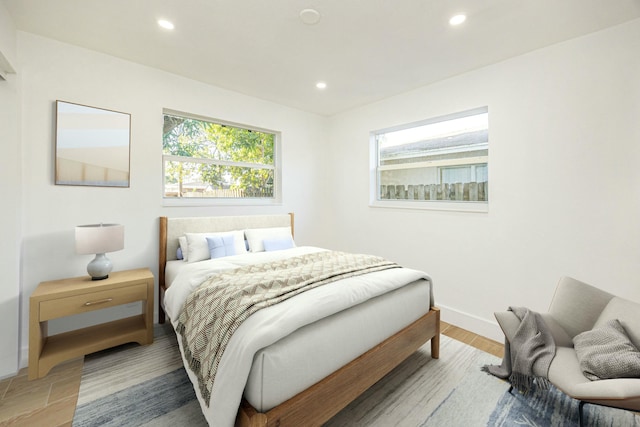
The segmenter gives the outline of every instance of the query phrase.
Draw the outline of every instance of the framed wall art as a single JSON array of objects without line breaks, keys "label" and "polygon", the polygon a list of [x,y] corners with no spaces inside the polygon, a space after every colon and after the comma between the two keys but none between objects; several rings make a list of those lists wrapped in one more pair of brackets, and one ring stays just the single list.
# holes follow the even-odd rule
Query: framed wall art
[{"label": "framed wall art", "polygon": [[123,187],[130,187],[130,128],[131,118],[130,114],[57,100],[56,106],[55,184],[60,185]]}]

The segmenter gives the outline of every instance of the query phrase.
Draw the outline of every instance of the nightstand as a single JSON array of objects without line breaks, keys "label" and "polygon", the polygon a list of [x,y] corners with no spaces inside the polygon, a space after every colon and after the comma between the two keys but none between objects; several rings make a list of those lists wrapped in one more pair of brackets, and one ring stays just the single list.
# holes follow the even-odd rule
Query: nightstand
[{"label": "nightstand", "polygon": [[[153,340],[154,277],[148,268],[138,269],[111,273],[107,279],[94,281],[88,276],[42,282],[34,291],[30,298],[29,329],[29,355],[28,380],[44,377],[55,365],[68,360],[129,342],[137,342],[142,345],[151,344]],[[50,336],[47,336],[47,325],[50,320],[143,300],[142,314]]]}]

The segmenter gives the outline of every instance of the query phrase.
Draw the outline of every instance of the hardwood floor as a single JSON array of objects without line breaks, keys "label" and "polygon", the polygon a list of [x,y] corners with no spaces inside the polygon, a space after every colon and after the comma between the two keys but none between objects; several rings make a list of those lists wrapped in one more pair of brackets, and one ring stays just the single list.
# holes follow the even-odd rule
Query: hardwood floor
[{"label": "hardwood floor", "polygon": [[28,381],[26,368],[21,370],[17,376],[0,381],[0,426],[71,426],[75,409],[83,366],[83,358],[79,358],[54,367],[46,377],[32,381]]},{"label": "hardwood floor", "polygon": [[[76,406],[83,364],[83,359],[79,358],[57,366],[45,377],[34,381],[27,381],[27,369],[22,369],[17,376],[0,381],[0,426],[44,426],[48,427],[71,426]],[[452,325],[442,322],[441,327],[442,334],[499,357],[503,356],[503,345]]]},{"label": "hardwood floor", "polygon": [[441,322],[441,334],[457,340],[483,351],[494,355],[502,359],[504,352],[504,344],[494,341],[466,330],[443,322]]}]

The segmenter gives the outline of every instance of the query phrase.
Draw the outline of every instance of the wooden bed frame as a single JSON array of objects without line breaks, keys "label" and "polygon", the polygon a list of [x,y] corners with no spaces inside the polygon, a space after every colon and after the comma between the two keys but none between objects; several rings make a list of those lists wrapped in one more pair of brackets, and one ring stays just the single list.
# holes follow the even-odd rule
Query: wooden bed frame
[{"label": "wooden bed frame", "polygon": [[[432,306],[429,312],[414,322],[309,388],[265,413],[259,412],[243,399],[236,418],[236,426],[253,427],[321,426],[407,358],[428,341],[431,340],[431,357],[439,359],[440,330],[440,310]],[[175,254],[177,234],[183,232],[178,225],[176,230],[171,229],[170,222],[177,221],[185,221],[190,226],[201,221],[201,224],[189,229],[190,232],[207,232],[230,231],[238,229],[281,226],[285,220],[282,214],[261,216],[217,217],[203,218],[174,218],[160,217],[159,274],[159,322],[164,323],[166,318],[162,303],[165,290],[165,265],[168,260],[175,259]],[[289,214],[292,235],[294,228],[294,214]]]}]

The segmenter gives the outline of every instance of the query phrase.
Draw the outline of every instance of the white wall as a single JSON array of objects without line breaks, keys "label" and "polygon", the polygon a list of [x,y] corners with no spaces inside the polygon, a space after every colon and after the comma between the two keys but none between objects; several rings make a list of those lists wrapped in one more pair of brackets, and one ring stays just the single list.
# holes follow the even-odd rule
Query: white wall
[{"label": "white wall", "polygon": [[12,19],[4,4],[5,3],[0,3],[0,72],[4,73],[11,71],[15,71],[16,65],[16,30]]},{"label": "white wall", "polygon": [[[331,190],[326,213],[333,221],[324,243],[349,251],[377,253],[408,266],[428,271],[434,279],[436,303],[443,307],[443,319],[501,341],[492,313],[514,304],[546,311],[559,277],[567,274],[633,300],[640,300],[640,66],[640,19],[626,24],[534,52],[333,117],[330,122],[330,148],[334,171],[327,185]],[[375,130],[487,105],[489,109],[489,161],[490,201],[488,213],[470,213],[369,208],[369,132]]]},{"label": "white wall", "polygon": [[[99,222],[117,222],[125,225],[125,250],[109,254],[115,270],[148,267],[157,275],[158,216],[223,215],[296,212],[296,242],[311,245],[322,231],[312,226],[319,222],[320,188],[324,172],[315,154],[322,149],[326,125],[325,118],[217,88],[112,57],[18,31],[18,48],[23,86],[22,113],[24,226],[22,268],[23,297],[21,323],[21,335],[26,347],[28,332],[28,296],[41,281],[85,275],[91,256],[74,254],[74,229],[75,225]],[[283,172],[283,202],[281,206],[241,207],[237,206],[185,207],[162,207],[162,139],[163,107],[278,131],[282,134]],[[132,118],[131,145],[131,188],[54,186],[54,104],[56,99],[130,113]],[[80,319],[50,322],[50,330],[58,332],[83,323],[89,324],[99,320],[98,314]],[[133,307],[123,307],[117,313],[132,311]]]},{"label": "white wall", "polygon": [[[2,280],[0,284],[0,335],[0,379],[14,374],[18,367],[20,290],[19,274],[20,270],[21,188],[20,142],[19,137],[19,80],[16,74],[6,73],[4,68],[7,81],[0,80],[0,144],[2,151],[0,159],[0,198],[2,205],[0,212],[0,234],[4,243],[0,246],[0,271],[2,271]],[[15,59],[16,47],[16,31],[3,3],[0,3],[0,66],[8,64],[11,69],[16,69]]]}]

